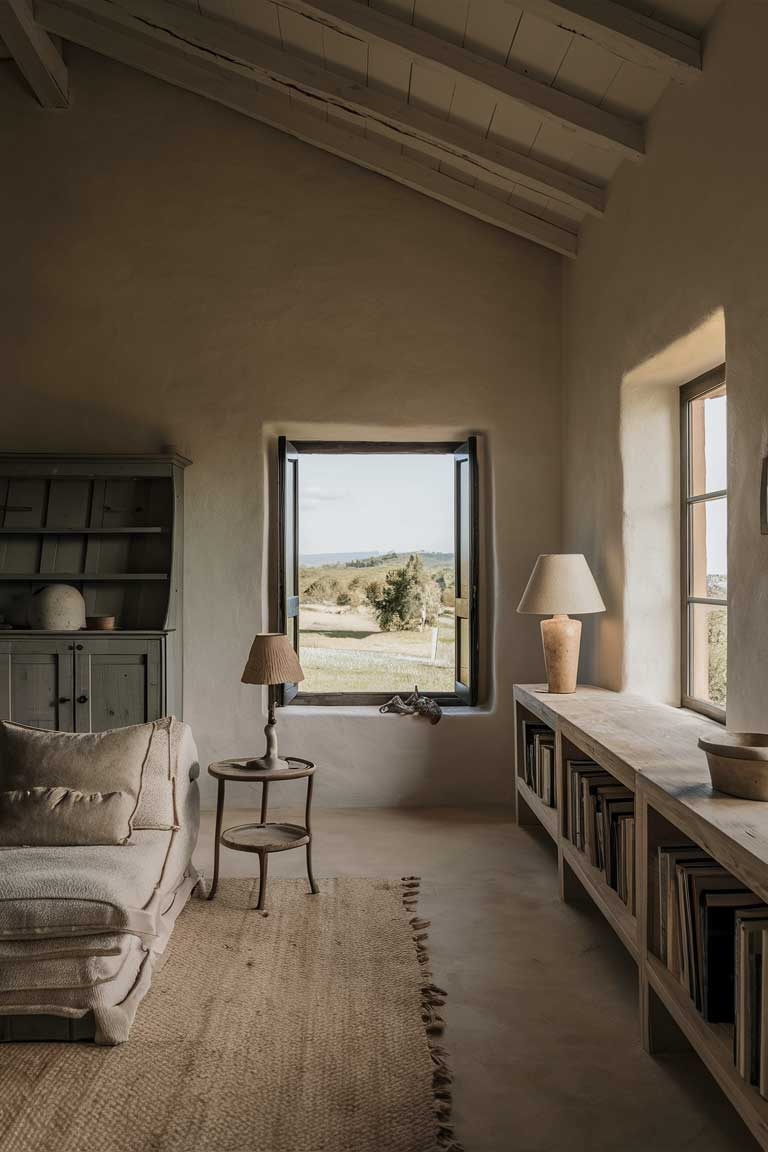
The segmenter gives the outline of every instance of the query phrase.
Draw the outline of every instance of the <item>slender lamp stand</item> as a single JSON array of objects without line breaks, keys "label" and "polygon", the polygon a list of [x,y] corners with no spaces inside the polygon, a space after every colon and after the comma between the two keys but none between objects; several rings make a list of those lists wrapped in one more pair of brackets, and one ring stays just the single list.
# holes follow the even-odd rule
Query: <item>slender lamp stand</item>
[{"label": "slender lamp stand", "polygon": [[254,639],[246,666],[241,679],[243,683],[268,685],[268,719],[265,727],[266,749],[263,757],[248,761],[246,767],[251,770],[271,771],[290,770],[290,764],[278,755],[276,711],[276,687],[280,684],[300,682],[305,678],[294,649],[285,634],[257,634]]},{"label": "slender lamp stand", "polygon": [[518,608],[520,613],[551,614],[551,618],[540,622],[549,693],[574,693],[577,683],[579,654],[582,623],[569,617],[569,613],[582,614],[606,611],[594,578],[582,554],[551,554],[539,556]]}]

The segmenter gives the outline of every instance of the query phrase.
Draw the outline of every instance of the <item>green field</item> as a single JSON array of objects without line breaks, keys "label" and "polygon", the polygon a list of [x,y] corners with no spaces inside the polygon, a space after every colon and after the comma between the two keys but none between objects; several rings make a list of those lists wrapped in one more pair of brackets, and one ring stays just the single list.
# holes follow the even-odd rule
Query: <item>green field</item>
[{"label": "green field", "polygon": [[300,658],[306,677],[300,688],[308,692],[378,691],[403,693],[412,691],[416,684],[423,691],[452,691],[454,687],[454,665],[453,556],[446,554],[420,553],[430,580],[440,580],[443,602],[437,625],[437,646],[433,656],[433,629],[427,625],[421,630],[382,631],[365,594],[366,585],[374,581],[383,583],[388,572],[405,564],[410,553],[300,568]]}]

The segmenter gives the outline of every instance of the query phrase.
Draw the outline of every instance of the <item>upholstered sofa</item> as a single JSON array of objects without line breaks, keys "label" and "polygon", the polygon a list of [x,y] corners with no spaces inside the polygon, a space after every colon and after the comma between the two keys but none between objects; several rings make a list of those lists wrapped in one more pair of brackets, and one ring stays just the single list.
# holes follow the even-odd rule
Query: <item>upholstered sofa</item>
[{"label": "upholstered sofa", "polygon": [[200,879],[191,862],[199,828],[198,762],[191,728],[173,718],[97,735],[54,734],[0,722],[0,1040],[91,1038],[102,1045],[126,1042],[137,1010],[163,957],[175,921]]}]

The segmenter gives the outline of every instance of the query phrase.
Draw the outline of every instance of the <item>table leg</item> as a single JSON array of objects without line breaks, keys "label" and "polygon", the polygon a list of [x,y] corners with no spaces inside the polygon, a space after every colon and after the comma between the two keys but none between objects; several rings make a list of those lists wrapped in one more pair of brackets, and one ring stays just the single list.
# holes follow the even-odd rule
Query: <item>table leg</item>
[{"label": "table leg", "polygon": [[262,782],[261,810],[260,823],[265,825],[268,809],[268,794],[269,784],[266,780]]},{"label": "table leg", "polygon": [[311,847],[312,843],[311,824],[311,805],[313,790],[313,776],[310,775],[307,779],[307,792],[305,812],[305,826],[309,838],[306,848],[306,854],[307,872],[310,885],[311,894],[317,894],[319,890],[314,878],[312,867],[312,856]]},{"label": "table leg", "polygon": [[225,779],[219,779],[218,782],[215,830],[214,855],[214,868],[211,886],[208,897],[209,900],[213,898],[216,892],[218,884],[219,872],[220,840],[223,817],[225,793]]},{"label": "table leg", "polygon": [[262,911],[265,905],[269,853],[265,851],[258,852],[260,864],[260,874],[259,893],[257,906],[257,910]]},{"label": "table leg", "polygon": [[306,857],[307,871],[311,892],[313,894],[318,894],[319,889],[313,875],[311,849],[311,838],[306,847]]}]

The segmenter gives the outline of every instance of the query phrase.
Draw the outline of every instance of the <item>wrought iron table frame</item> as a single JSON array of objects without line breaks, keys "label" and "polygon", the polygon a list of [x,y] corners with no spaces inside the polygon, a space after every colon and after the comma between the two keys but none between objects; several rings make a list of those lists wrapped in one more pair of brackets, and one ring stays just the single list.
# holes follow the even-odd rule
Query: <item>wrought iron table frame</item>
[{"label": "wrought iron table frame", "polygon": [[[306,845],[306,864],[311,893],[316,895],[319,890],[313,875],[312,862],[311,806],[313,790],[313,779],[316,767],[313,762],[297,757],[288,756],[284,758],[292,767],[288,769],[267,771],[247,768],[250,757],[235,758],[210,764],[207,772],[218,781],[214,852],[214,869],[208,899],[213,899],[218,886],[221,845],[238,850],[255,852],[259,857],[260,871],[257,910],[263,910],[265,904],[268,870],[268,857],[270,852],[288,850]],[[235,846],[221,839],[230,829],[222,830],[226,786],[226,782],[262,783],[260,821],[258,825],[245,825],[240,827],[262,828],[270,826],[267,821],[269,788],[270,782],[303,779],[307,779],[304,826],[306,841],[302,837],[299,842],[278,847],[262,846]]]}]

